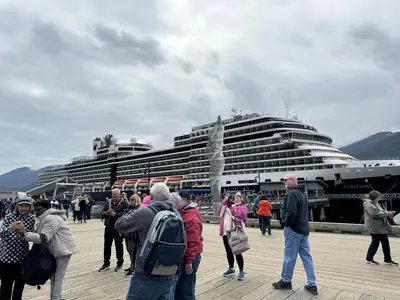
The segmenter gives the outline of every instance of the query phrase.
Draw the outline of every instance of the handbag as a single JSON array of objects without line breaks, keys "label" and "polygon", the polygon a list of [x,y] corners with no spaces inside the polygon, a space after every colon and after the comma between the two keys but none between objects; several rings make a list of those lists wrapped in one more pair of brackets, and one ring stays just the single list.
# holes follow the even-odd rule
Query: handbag
[{"label": "handbag", "polygon": [[235,217],[234,221],[235,225],[235,229],[231,231],[227,232],[227,234],[228,242],[232,251],[233,255],[238,255],[243,253],[249,250],[250,248],[248,241],[248,237],[243,228],[237,226],[237,221]]}]

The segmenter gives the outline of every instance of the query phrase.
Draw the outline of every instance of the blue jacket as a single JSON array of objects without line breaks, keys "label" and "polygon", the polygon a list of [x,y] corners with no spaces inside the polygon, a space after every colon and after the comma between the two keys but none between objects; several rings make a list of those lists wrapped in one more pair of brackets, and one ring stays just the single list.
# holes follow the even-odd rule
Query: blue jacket
[{"label": "blue jacket", "polygon": [[255,199],[254,204],[254,212],[257,213],[258,211],[259,206],[260,198],[258,195]]}]

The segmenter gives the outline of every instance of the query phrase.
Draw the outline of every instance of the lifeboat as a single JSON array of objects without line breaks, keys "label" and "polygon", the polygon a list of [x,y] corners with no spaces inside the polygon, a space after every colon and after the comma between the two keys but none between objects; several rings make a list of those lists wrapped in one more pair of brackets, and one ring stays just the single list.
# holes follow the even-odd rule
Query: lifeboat
[{"label": "lifeboat", "polygon": [[168,178],[167,183],[174,184],[180,183],[183,179],[183,176],[175,176],[177,177],[172,177]]},{"label": "lifeboat", "polygon": [[137,180],[128,180],[125,182],[125,186],[135,186],[137,182]]},{"label": "lifeboat", "polygon": [[167,178],[156,178],[152,179],[151,183],[153,184],[158,183],[164,183],[166,179]]},{"label": "lifeboat", "polygon": [[148,182],[148,179],[141,179],[136,183],[139,185],[144,185],[148,184],[149,180]]},{"label": "lifeboat", "polygon": [[114,182],[113,186],[111,187],[115,188],[119,188],[123,186],[125,182],[123,179],[122,181],[118,181]]}]

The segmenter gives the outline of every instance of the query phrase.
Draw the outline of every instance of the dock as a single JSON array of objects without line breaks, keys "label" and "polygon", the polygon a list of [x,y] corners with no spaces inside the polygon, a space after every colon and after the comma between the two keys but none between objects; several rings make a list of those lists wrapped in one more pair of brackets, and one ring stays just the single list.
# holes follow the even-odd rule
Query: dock
[{"label": "dock", "polygon": [[[284,247],[283,230],[274,229],[271,236],[262,236],[258,228],[246,228],[249,238],[251,249],[244,254],[246,277],[241,283],[234,278],[224,278],[220,275],[228,268],[225,253],[221,238],[218,234],[218,224],[203,224],[204,250],[197,278],[197,299],[256,300],[310,300],[366,300],[370,299],[381,300],[393,300],[400,299],[400,272],[398,267],[383,265],[383,256],[380,248],[375,258],[382,265],[374,266],[365,263],[365,256],[370,240],[369,236],[364,235],[312,232],[310,236],[311,251],[314,260],[319,291],[319,296],[313,296],[303,289],[306,279],[300,258],[299,257],[294,276],[292,291],[277,291],[272,288],[271,283],[280,279]],[[125,299],[131,278],[126,278],[123,272],[114,272],[115,260],[115,251],[113,247],[111,269],[102,273],[97,272],[103,261],[103,223],[98,219],[94,219],[85,224],[75,224],[69,222],[80,248],[80,252],[72,257],[64,282],[63,296],[66,300]],[[46,283],[40,291],[30,286],[25,286],[24,299],[37,300],[48,300],[50,283]],[[390,237],[393,260],[400,261],[400,238]],[[129,266],[129,259],[126,252],[124,269]]]}]

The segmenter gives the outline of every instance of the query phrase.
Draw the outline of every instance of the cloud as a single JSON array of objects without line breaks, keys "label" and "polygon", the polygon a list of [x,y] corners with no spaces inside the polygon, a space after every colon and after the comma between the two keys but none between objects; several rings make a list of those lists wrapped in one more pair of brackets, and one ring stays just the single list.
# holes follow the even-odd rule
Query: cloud
[{"label": "cloud", "polygon": [[90,154],[92,139],[110,132],[125,141],[131,137],[152,143],[157,147],[171,146],[174,136],[190,132],[191,127],[216,120],[217,115],[227,118],[233,104],[249,112],[286,115],[286,105],[292,114],[297,111],[300,119],[333,137],[338,147],[376,132],[400,127],[397,115],[399,105],[400,21],[396,14],[400,5],[392,1],[369,2],[353,0],[344,7],[315,0],[294,1],[258,0],[244,3],[240,1],[220,2],[210,1],[122,0],[116,5],[104,0],[70,1],[53,0],[29,1],[0,1],[0,129],[4,140],[0,143],[1,173],[20,166],[38,167],[68,162],[71,157]]}]

